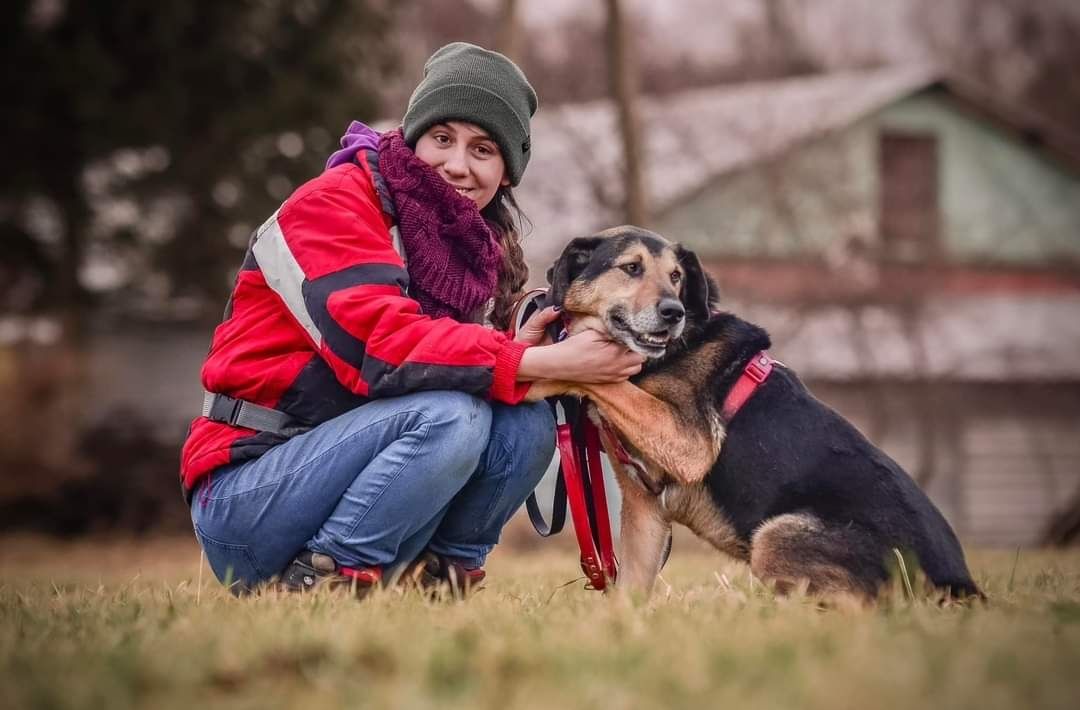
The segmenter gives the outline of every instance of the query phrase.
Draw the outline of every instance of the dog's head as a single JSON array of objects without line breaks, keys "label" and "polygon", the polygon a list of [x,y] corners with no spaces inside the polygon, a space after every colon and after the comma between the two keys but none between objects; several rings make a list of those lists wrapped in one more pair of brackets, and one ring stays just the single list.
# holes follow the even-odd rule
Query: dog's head
[{"label": "dog's head", "polygon": [[600,320],[610,336],[630,349],[650,358],[662,357],[678,339],[707,321],[714,305],[716,289],[693,252],[650,231],[632,226],[620,226],[589,236],[572,240],[548,272],[551,302],[575,317],[590,316]]}]

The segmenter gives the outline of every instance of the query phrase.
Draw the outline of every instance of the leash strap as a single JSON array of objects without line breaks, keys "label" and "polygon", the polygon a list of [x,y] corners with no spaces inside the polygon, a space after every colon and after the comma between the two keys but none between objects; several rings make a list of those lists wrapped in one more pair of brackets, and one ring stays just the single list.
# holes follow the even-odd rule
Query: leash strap
[{"label": "leash strap", "polygon": [[556,414],[556,440],[560,463],[555,485],[551,522],[545,521],[533,491],[525,502],[533,526],[543,538],[561,531],[565,523],[567,507],[569,508],[580,553],[580,566],[589,581],[588,588],[602,591],[617,579],[618,563],[615,553],[601,460],[599,432],[589,419],[582,414],[580,403],[570,398],[559,398],[556,403],[551,403]]},{"label": "leash strap", "polygon": [[557,424],[556,430],[557,442],[561,460],[561,473],[566,482],[567,499],[573,520],[575,533],[581,552],[581,567],[594,588],[604,589],[606,584],[600,564],[600,558],[592,535],[578,453],[573,441],[570,423]]},{"label": "leash strap", "polygon": [[[561,532],[565,525],[567,506],[567,493],[565,479],[562,469],[560,455],[560,470],[557,472],[552,500],[551,515],[551,522],[546,521],[537,500],[535,490],[530,493],[526,500],[526,509],[531,523],[538,534],[542,537],[547,537]],[[558,421],[558,405],[556,401],[547,400],[557,421]]]},{"label": "leash strap", "polygon": [[599,440],[594,426],[586,419],[581,419],[578,426],[584,430],[584,442],[575,441],[572,422],[559,423],[556,428],[557,442],[561,460],[561,474],[565,481],[567,498],[581,555],[580,563],[592,589],[602,591],[617,578],[617,561],[615,557],[599,453]]},{"label": "leash strap", "polygon": [[530,317],[545,306],[547,298],[547,289],[537,288],[526,292],[517,300],[512,308],[510,321],[511,335],[516,334]]},{"label": "leash strap", "polygon": [[[567,494],[564,476],[561,468],[556,477],[552,503],[550,523],[545,519],[534,491],[530,493],[526,500],[526,509],[533,527],[541,537],[547,537],[559,533],[565,526],[567,503]],[[537,288],[524,293],[517,301],[512,309],[510,322],[512,335],[517,333],[528,319],[536,312],[544,307],[547,296],[547,289]],[[548,402],[557,421],[559,405],[555,399],[549,399]]]},{"label": "leash strap", "polygon": [[617,579],[618,563],[615,555],[603,471],[600,456],[600,441],[598,429],[591,420],[583,416],[581,420],[585,449],[585,459],[589,477],[589,486],[592,496],[592,512],[591,519],[595,524],[592,532],[598,544],[602,569],[607,580],[613,582]]}]

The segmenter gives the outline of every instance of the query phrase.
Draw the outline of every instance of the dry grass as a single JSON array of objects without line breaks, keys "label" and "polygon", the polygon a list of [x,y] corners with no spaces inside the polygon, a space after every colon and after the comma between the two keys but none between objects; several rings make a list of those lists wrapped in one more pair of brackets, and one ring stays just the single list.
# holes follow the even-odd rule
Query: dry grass
[{"label": "dry grass", "polygon": [[35,540],[0,540],[0,708],[89,708],[290,707],[609,708],[642,707],[819,708],[957,708],[1076,707],[1080,681],[1080,552],[988,552],[971,555],[973,572],[992,600],[985,607],[941,606],[926,598],[910,598],[899,584],[887,601],[872,609],[842,606],[825,610],[803,596],[779,599],[748,577],[747,568],[690,545],[679,547],[652,601],[611,599],[566,583],[577,575],[574,554],[561,548],[530,555],[495,554],[488,588],[467,602],[432,602],[385,593],[360,603],[332,594],[302,597],[269,595],[240,600],[225,595],[207,573],[199,586],[199,553],[190,541],[61,545]]}]

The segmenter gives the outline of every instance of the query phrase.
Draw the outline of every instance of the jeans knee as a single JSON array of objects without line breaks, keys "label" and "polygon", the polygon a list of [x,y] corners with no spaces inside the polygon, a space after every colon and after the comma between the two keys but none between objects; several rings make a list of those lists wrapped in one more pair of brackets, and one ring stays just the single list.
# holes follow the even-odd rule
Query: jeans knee
[{"label": "jeans knee", "polygon": [[[474,468],[487,446],[490,437],[492,418],[491,407],[487,402],[466,393],[451,391],[436,391],[424,393],[418,409],[431,428],[431,435],[437,438],[441,451],[445,452],[448,465],[460,463],[465,469],[470,462]],[[465,474],[472,473],[470,468]]]},{"label": "jeans knee", "polygon": [[419,409],[429,421],[439,426],[458,427],[472,431],[482,431],[485,435],[490,432],[491,422],[491,406],[480,398],[466,393],[453,391],[431,391],[420,395]]},{"label": "jeans knee", "polygon": [[554,415],[546,402],[541,402],[522,406],[525,410],[526,424],[525,428],[531,441],[534,457],[543,461],[544,467],[554,454],[556,443]]},{"label": "jeans knee", "polygon": [[553,414],[546,402],[540,402],[501,408],[492,426],[514,451],[513,457],[516,465],[515,475],[523,477],[528,480],[522,482],[535,486],[543,476],[554,454],[555,446],[555,423]]}]

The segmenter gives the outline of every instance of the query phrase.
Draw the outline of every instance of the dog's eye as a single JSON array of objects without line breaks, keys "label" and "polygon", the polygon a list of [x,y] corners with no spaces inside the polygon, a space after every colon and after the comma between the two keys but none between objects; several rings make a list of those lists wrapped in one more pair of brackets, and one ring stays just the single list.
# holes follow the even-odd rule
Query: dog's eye
[{"label": "dog's eye", "polygon": [[674,285],[678,285],[682,279],[682,275],[679,271],[674,271],[671,275],[671,280]]},{"label": "dog's eye", "polygon": [[635,261],[630,263],[624,264],[621,266],[622,270],[629,275],[634,276],[638,276],[641,272],[641,265]]}]

